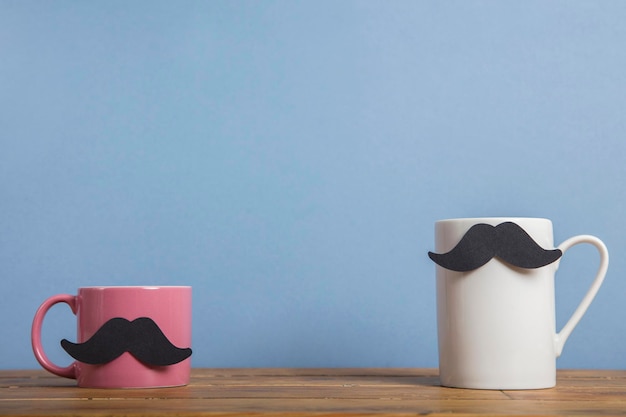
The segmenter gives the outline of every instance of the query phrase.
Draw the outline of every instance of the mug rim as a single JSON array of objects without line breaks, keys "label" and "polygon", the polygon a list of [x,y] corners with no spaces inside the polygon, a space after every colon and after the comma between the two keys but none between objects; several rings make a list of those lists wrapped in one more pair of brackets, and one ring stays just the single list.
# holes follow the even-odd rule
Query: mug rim
[{"label": "mug rim", "polygon": [[79,287],[79,290],[86,289],[98,289],[102,290],[111,289],[145,289],[149,290],[164,289],[174,289],[178,288],[183,289],[191,289],[191,286],[173,285],[172,286],[166,285],[135,285],[137,286],[129,285],[125,286],[123,285],[115,286],[117,285],[111,286],[99,286],[87,286]]},{"label": "mug rim", "polygon": [[473,217],[457,218],[453,218],[441,219],[434,222],[437,223],[442,223],[449,222],[447,223],[457,222],[470,222],[468,221],[477,222],[505,222],[510,221],[515,222],[516,220],[531,221],[539,221],[553,223],[550,219],[542,217],[531,217],[517,216],[502,217],[496,216],[498,217]]}]

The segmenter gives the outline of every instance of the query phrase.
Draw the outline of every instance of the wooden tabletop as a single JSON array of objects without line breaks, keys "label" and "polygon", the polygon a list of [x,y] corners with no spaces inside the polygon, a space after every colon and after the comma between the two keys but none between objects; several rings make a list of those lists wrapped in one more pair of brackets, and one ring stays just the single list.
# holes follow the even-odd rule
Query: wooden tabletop
[{"label": "wooden tabletop", "polygon": [[557,386],[551,389],[516,391],[469,390],[440,387],[436,369],[193,369],[190,383],[187,387],[148,389],[89,389],[76,387],[75,381],[54,376],[44,371],[0,371],[0,415],[63,416],[96,416],[113,415],[136,416],[217,416],[221,415],[256,416],[265,414],[297,416],[318,415],[332,416],[377,415],[389,416],[419,414],[436,416],[454,414],[467,416],[482,415],[626,415],[626,371],[619,370],[609,371],[559,371]]}]

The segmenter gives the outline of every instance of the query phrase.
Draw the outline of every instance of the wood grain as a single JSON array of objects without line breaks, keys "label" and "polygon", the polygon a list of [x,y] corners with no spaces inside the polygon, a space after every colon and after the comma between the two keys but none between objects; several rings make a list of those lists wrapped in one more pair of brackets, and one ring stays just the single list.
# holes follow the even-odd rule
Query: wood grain
[{"label": "wood grain", "polygon": [[462,416],[489,415],[556,415],[560,416],[601,415],[626,415],[626,371],[563,370],[558,372],[557,387],[551,389],[515,391],[471,390],[440,387],[436,369],[365,369],[193,369],[190,386],[174,388],[144,389],[89,389],[76,387],[75,381],[57,377],[42,371],[0,371],[0,414],[6,416],[105,416],[109,415],[130,416],[218,416],[227,415],[250,416],[272,415],[307,416],[336,416],[379,415],[383,416],[426,415],[438,416],[454,414]]}]

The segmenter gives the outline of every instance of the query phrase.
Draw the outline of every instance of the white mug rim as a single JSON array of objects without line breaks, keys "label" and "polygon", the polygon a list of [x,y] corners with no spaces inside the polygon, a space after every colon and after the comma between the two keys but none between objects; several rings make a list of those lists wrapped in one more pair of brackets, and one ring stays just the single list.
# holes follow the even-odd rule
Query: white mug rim
[{"label": "white mug rim", "polygon": [[460,223],[464,222],[489,223],[503,222],[528,221],[534,221],[547,222],[552,223],[550,219],[541,217],[469,217],[465,218],[453,218],[443,219],[435,221],[436,224],[441,223],[453,223],[457,222]]}]

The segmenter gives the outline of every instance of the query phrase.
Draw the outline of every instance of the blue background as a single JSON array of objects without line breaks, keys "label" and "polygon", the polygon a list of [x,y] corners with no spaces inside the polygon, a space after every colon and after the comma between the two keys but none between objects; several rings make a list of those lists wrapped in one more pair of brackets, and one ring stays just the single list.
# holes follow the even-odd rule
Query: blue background
[{"label": "blue background", "polygon": [[[626,2],[544,1],[510,2],[300,1],[0,1],[0,277],[2,281],[0,368],[38,368],[30,347],[30,326],[35,310],[48,295],[75,292],[79,286],[161,284],[194,286],[193,367],[336,367],[437,367],[434,267],[426,252],[433,249],[433,222],[441,218],[488,216],[546,217],[553,220],[556,244],[576,234],[594,234],[606,242],[612,257],[604,286],[567,343],[557,366],[564,368],[626,368],[625,272],[626,34]],[[592,281],[599,259],[593,247],[575,247],[564,257],[557,278],[557,323],[560,329]],[[50,357],[62,366],[71,362],[58,343],[61,338],[75,339],[75,323],[69,307],[53,307],[44,324],[44,343]]]}]

